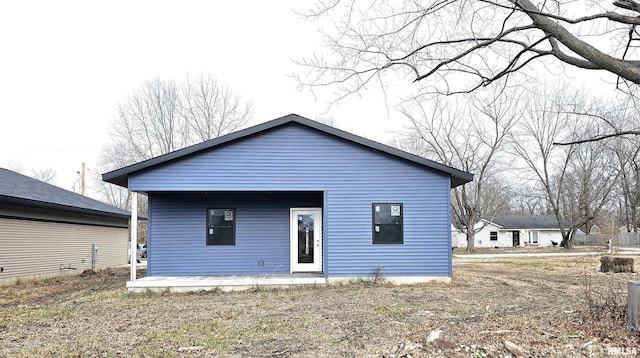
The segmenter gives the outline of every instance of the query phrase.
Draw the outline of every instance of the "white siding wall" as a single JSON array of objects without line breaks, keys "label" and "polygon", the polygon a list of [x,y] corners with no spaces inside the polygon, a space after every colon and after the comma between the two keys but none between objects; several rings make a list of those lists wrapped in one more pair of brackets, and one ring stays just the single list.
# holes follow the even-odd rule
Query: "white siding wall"
[{"label": "white siding wall", "polygon": [[[503,230],[499,231],[499,239],[501,242],[508,243],[508,247],[514,247],[513,244],[513,231],[515,230]],[[518,247],[524,246],[523,235],[521,230],[520,232],[520,246]]]},{"label": "white siding wall", "polygon": [[452,232],[452,240],[455,244],[454,247],[465,248],[466,248],[467,245],[466,234],[462,233],[461,231],[457,230],[456,233]]},{"label": "white siding wall", "polygon": [[466,238],[465,234],[464,234],[453,225],[451,225],[451,233],[452,247],[466,247]]},{"label": "white siding wall", "polygon": [[[498,227],[492,224],[488,224],[480,231],[476,233],[474,238],[475,242],[474,246],[478,248],[482,247],[486,248],[501,247],[511,247],[512,245],[511,236],[501,235],[500,230]],[[452,241],[454,236],[458,239],[454,242],[458,245],[455,247],[466,247],[467,243],[466,236],[465,234],[459,231],[454,235],[454,229],[452,226]],[[492,231],[498,233],[498,241],[490,241],[490,234]],[[480,228],[485,223],[479,223],[475,225],[476,229]]]},{"label": "white siding wall", "polygon": [[[487,224],[480,232],[476,233],[475,238],[475,247],[511,247],[512,245],[511,241],[504,240],[504,237],[499,236],[499,228],[492,224]],[[492,241],[490,240],[490,236],[491,232],[495,232],[497,236],[498,240]],[[476,225],[477,228],[481,227],[482,223]]]},{"label": "white siding wall", "polygon": [[548,229],[544,230],[521,230],[520,236],[521,244],[523,247],[527,242],[527,246],[534,245],[536,244],[529,244],[529,232],[537,231],[539,240],[537,246],[544,247],[548,247],[553,246],[552,241],[556,242],[559,246],[562,240],[562,236],[560,230],[553,230]]}]

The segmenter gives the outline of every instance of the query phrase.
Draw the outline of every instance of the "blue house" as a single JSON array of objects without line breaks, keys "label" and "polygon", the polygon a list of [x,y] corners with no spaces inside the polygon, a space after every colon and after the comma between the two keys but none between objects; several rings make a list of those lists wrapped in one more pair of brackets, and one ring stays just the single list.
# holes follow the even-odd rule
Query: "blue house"
[{"label": "blue house", "polygon": [[371,276],[376,272],[395,282],[449,281],[452,275],[450,217],[450,189],[473,180],[472,174],[443,165],[293,114],[104,174],[102,180],[128,188],[133,193],[145,193],[148,197],[148,277],[128,282],[128,288],[190,287],[198,289],[213,285],[253,285],[262,283],[331,282]]}]

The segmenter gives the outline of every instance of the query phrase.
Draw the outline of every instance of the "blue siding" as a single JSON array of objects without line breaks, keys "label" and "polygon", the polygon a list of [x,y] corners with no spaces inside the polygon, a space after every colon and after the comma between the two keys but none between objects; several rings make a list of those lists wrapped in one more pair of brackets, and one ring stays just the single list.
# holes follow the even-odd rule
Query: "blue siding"
[{"label": "blue siding", "polygon": [[[322,193],[255,193],[242,192],[236,193],[179,194],[173,193],[151,193],[149,197],[149,206],[152,219],[149,223],[150,230],[148,272],[149,276],[186,275],[247,274],[278,274],[289,273],[289,220],[291,207],[322,207]],[[206,208],[236,208],[236,246],[206,246]],[[264,267],[258,267],[258,260],[264,260]]]},{"label": "blue siding", "polygon": [[[288,273],[289,207],[294,206],[287,202],[273,203],[273,211],[255,210],[251,203],[232,205],[238,209],[237,233],[246,230],[247,236],[255,235],[251,244],[220,248],[204,247],[205,205],[202,198],[193,195],[164,197],[153,191],[308,191],[323,192],[324,242],[324,273],[330,277],[371,275],[375,267],[380,266],[386,276],[451,276],[450,235],[450,179],[448,175],[332,136],[297,124],[288,124],[243,140],[227,144],[130,176],[129,189],[152,193],[149,275],[257,273],[256,260],[261,259],[275,264],[262,272],[278,268]],[[372,245],[371,206],[372,202],[402,202],[404,211],[404,245]],[[196,260],[190,260],[188,254],[203,249]],[[269,222],[268,230],[259,229]]]}]

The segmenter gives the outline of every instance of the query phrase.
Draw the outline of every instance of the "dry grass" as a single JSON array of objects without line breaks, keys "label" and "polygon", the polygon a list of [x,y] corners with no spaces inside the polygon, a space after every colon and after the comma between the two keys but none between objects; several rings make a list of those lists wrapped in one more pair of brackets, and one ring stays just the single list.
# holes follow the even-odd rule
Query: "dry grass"
[{"label": "dry grass", "polygon": [[[517,253],[563,253],[567,252],[567,248],[557,247],[547,247],[530,246],[526,247],[515,247],[493,248],[475,248],[475,251],[467,253],[466,248],[454,248],[452,252],[456,255],[492,254]],[[605,252],[605,246],[574,246],[575,247],[569,251],[571,252]]]},{"label": "dry grass", "polygon": [[[503,344],[506,339],[520,346],[527,356],[569,357],[574,356],[606,356],[610,347],[638,348],[638,338],[625,332],[623,322],[595,315],[612,296],[625,301],[624,288],[627,279],[638,277],[633,274],[598,274],[598,257],[556,257],[552,258],[526,258],[464,261],[454,262],[454,283],[405,286],[352,284],[337,286],[313,286],[278,289],[260,287],[248,292],[180,294],[127,294],[124,286],[127,270],[106,271],[70,282],[69,277],[3,287],[0,291],[0,356],[15,357],[51,356],[79,357],[94,356],[266,356],[369,356],[456,357],[503,356],[509,354]],[[426,338],[434,329],[443,329],[441,339],[453,343],[456,348],[439,348],[427,343]]]}]

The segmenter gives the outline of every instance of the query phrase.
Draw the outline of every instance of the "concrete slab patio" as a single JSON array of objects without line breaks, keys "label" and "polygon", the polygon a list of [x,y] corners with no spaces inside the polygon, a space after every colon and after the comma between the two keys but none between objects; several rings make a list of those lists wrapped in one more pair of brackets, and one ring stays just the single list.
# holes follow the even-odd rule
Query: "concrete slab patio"
[{"label": "concrete slab patio", "polygon": [[134,281],[128,281],[126,285],[129,292],[144,292],[148,291],[159,292],[167,291],[172,292],[188,292],[212,290],[218,289],[224,291],[244,290],[263,286],[276,287],[285,287],[295,285],[315,285],[326,284],[326,279],[322,274],[306,273],[299,274],[263,275],[245,275],[209,276],[176,276],[146,277],[140,278]]}]

